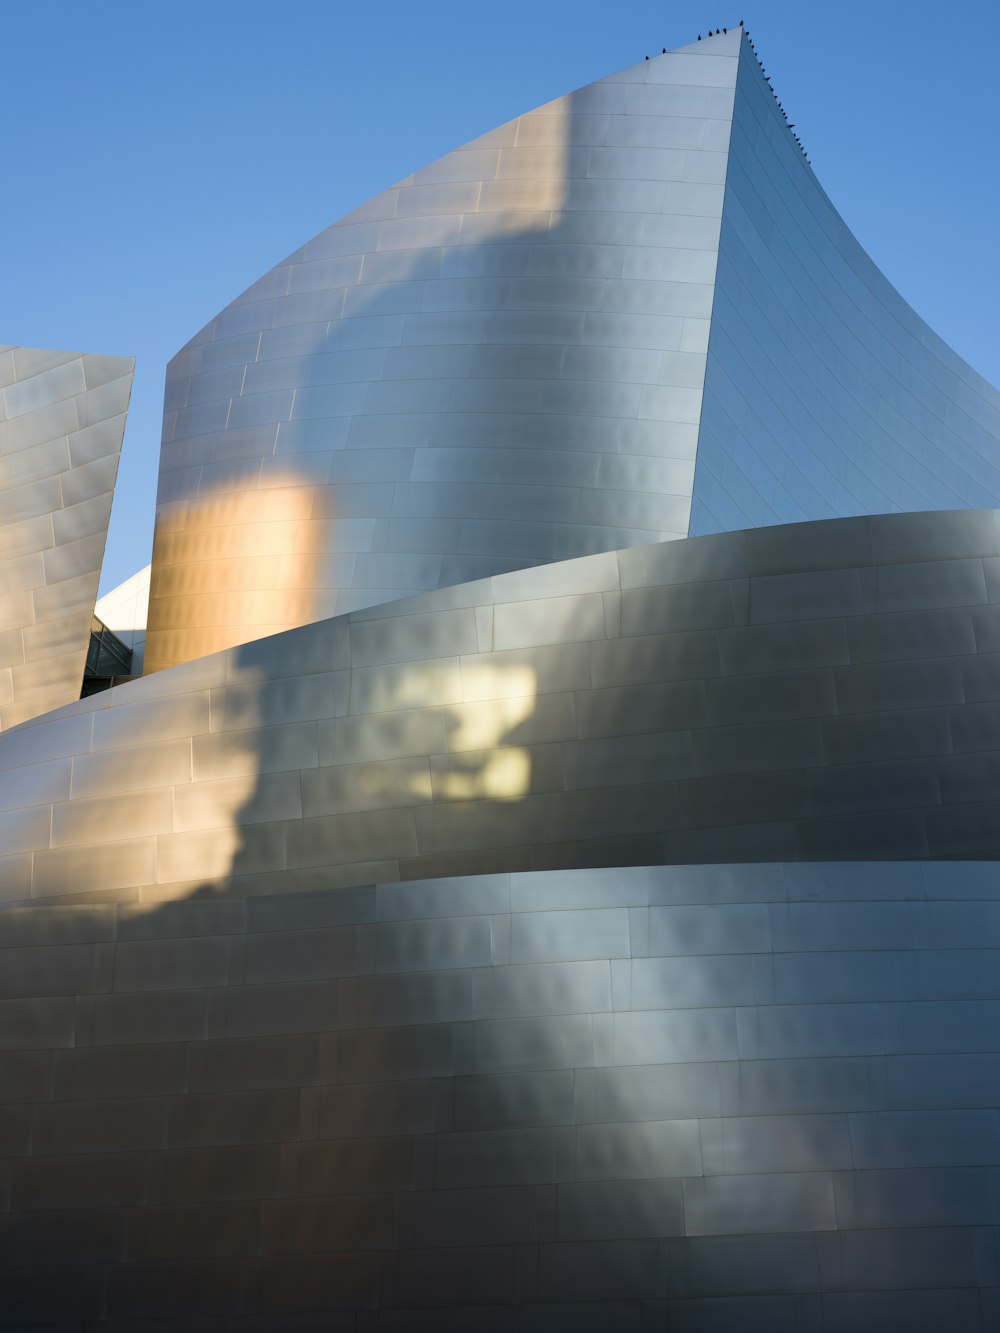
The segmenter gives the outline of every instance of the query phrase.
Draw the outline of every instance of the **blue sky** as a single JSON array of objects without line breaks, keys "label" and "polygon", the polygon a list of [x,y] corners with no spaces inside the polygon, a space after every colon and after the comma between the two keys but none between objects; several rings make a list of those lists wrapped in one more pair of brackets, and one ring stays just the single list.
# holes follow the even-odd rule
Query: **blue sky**
[{"label": "blue sky", "polygon": [[980,372],[1000,384],[1000,255],[995,234],[1000,191],[995,138],[1000,112],[994,5],[958,0],[943,19],[940,4],[849,0],[823,5],[794,0],[733,0],[729,11],[713,3],[588,0],[505,0],[495,5],[451,2],[346,4],[324,0],[34,0],[3,7],[2,156],[0,342],[136,355],[138,363],[101,590],[106,590],[148,561],[151,541],[165,362],[219,309],[286,254],[365,199],[460,143],[538,104],[657,52],[743,18],[824,187],[854,232],[908,301]]}]

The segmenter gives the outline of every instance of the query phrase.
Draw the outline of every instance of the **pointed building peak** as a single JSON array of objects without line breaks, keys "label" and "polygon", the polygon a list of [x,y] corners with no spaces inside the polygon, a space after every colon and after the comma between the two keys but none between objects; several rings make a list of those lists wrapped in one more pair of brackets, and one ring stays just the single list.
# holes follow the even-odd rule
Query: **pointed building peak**
[{"label": "pointed building peak", "polygon": [[694,54],[705,56],[738,57],[740,49],[741,37],[743,29],[740,23],[736,26],[713,28],[706,33],[699,34],[691,41],[680,46],[664,51],[666,56],[685,54]]}]

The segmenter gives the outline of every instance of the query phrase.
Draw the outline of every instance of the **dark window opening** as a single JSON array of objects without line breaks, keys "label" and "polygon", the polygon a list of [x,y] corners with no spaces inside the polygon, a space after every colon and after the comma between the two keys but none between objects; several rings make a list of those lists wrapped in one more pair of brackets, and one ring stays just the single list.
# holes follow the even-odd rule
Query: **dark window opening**
[{"label": "dark window opening", "polygon": [[120,639],[95,615],[92,620],[91,634],[81,692],[83,698],[122,683],[132,678],[133,651]]}]

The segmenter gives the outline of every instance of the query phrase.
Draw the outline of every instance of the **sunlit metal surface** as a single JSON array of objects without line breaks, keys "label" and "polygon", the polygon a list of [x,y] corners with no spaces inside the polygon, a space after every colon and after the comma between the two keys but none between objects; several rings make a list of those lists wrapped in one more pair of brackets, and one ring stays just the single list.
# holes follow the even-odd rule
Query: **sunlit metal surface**
[{"label": "sunlit metal surface", "polygon": [[[916,316],[861,249],[826,197],[788,129],[747,41],[737,29],[641,64],[518,118],[408,178],[296,251],[218,316],[173,360],[168,375],[151,608],[150,670],[310,620],[510,569],[675,536],[832,516],[1000,504],[1000,397]],[[258,500],[262,488],[315,513],[292,515],[261,538],[256,517],[217,502],[235,493]]]},{"label": "sunlit metal surface", "polygon": [[133,358],[0,346],[0,731],[79,698],[134,368]]},{"label": "sunlit metal surface", "polygon": [[[68,1329],[545,1333],[752,1333],[985,1333],[1000,1323],[996,1170],[1000,1145],[1000,520],[996,474],[997,395],[934,338],[859,251],[794,147],[739,29],[587,87],[450,154],[311,241],[214,320],[171,365],[151,593],[149,667],[180,663],[0,735],[0,1324]],[[139,647],[143,575],[109,596]]]},{"label": "sunlit metal surface", "polygon": [[0,1125],[11,1170],[0,1226],[1,1319],[16,1326],[233,1329],[564,1329],[859,1330],[982,1333],[995,1326],[994,1170],[1000,1148],[1000,892],[994,863],[646,867],[417,881],[276,898],[198,900],[156,908],[63,906],[0,912]]},{"label": "sunlit metal surface", "polygon": [[[523,115],[414,174],[308,242],[224,310],[175,357],[168,369],[146,667],[151,671],[274,631],[417,592],[529,565],[686,534],[740,37],[735,31],[635,66]],[[289,499],[292,511],[261,540],[257,508]],[[298,566],[302,554],[311,556],[307,579]]]},{"label": "sunlit metal surface", "polygon": [[1000,792],[992,774],[1000,759],[1000,538],[996,511],[958,511],[835,520],[680,540],[511,573],[312,624],[133,682],[40,719],[0,739],[0,891],[5,901],[94,893],[150,901],[198,892],[256,893],[441,875],[586,865],[663,862],[1000,856]]}]

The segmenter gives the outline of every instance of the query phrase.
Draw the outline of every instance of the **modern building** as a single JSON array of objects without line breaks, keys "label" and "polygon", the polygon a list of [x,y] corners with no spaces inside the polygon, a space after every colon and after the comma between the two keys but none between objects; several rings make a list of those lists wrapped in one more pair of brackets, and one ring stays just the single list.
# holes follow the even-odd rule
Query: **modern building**
[{"label": "modern building", "polygon": [[0,345],[0,732],[79,698],[134,368],[134,359]]},{"label": "modern building", "polygon": [[393,187],[280,263],[191,340],[169,366],[147,625],[142,574],[97,605],[100,645],[145,652],[145,676],[31,718],[0,737],[0,1324],[58,1329],[631,1331],[984,1332],[1000,1323],[1000,777],[1000,397],[921,322],[860,249],[820,188],[741,27],[639,64],[506,124]]}]

